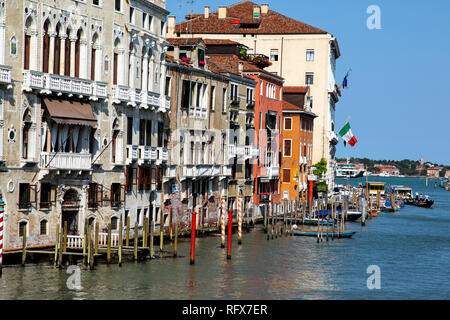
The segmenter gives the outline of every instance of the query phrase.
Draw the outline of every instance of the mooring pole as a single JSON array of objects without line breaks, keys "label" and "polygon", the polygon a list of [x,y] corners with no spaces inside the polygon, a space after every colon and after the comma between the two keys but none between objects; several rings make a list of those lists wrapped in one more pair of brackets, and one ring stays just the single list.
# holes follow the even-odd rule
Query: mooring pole
[{"label": "mooring pole", "polygon": [[227,259],[231,259],[231,247],[232,223],[232,211],[233,210],[229,209],[228,218],[228,233],[227,250]]},{"label": "mooring pole", "polygon": [[240,196],[238,199],[238,244],[241,245],[242,243],[242,199]]},{"label": "mooring pole", "polygon": [[221,248],[225,248],[225,219],[226,205],[226,201],[224,196],[222,199],[222,206],[221,223]]},{"label": "mooring pole", "polygon": [[3,226],[4,212],[4,208],[5,204],[2,198],[2,194],[0,192],[0,279],[2,276],[2,268],[3,250]]},{"label": "mooring pole", "polygon": [[191,265],[195,264],[195,246],[196,228],[196,213],[194,210],[192,213],[191,236],[191,246],[190,259],[190,263]]}]

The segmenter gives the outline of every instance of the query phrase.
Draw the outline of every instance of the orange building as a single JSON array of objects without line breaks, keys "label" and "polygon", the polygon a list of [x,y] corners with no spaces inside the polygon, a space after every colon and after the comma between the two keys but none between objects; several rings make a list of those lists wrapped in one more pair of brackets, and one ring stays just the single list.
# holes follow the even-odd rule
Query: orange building
[{"label": "orange building", "polygon": [[299,104],[304,106],[302,107],[298,106],[283,100],[282,133],[281,166],[281,194],[282,200],[292,201],[299,198],[306,198],[308,189],[307,178],[312,163],[313,130],[314,126],[313,124],[314,120],[317,116],[311,112],[307,97],[309,92],[308,88],[298,87],[297,92],[299,96],[303,96],[303,99],[297,100]]}]

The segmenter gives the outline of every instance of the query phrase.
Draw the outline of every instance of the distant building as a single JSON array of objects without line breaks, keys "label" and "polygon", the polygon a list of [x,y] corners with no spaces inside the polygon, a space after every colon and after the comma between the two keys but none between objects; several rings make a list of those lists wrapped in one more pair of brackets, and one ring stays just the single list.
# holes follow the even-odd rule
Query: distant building
[{"label": "distant building", "polygon": [[394,176],[398,176],[400,174],[399,170],[396,166],[392,165],[384,165],[376,164],[375,167],[379,169],[379,174],[385,174]]},{"label": "distant building", "polygon": [[441,167],[437,167],[437,166],[435,167],[427,168],[427,177],[434,178],[439,178],[439,175],[443,168]]},{"label": "distant building", "polygon": [[450,178],[450,170],[446,170],[444,177],[446,178]]}]

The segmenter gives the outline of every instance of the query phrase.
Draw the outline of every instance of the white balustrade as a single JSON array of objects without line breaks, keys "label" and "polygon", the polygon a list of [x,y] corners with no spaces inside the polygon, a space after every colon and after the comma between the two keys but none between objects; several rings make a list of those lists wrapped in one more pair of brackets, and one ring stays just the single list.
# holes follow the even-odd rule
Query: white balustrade
[{"label": "white balustrade", "polygon": [[83,246],[83,236],[67,235],[67,248],[82,248]]},{"label": "white balustrade", "polygon": [[91,164],[92,158],[92,154],[67,153],[50,153],[44,152],[40,154],[40,167],[42,168],[58,170],[62,169],[69,170],[91,170],[92,166]]},{"label": "white balustrade", "polygon": [[[107,246],[108,244],[108,233],[100,233],[98,234],[99,238],[98,237],[99,243],[97,243],[101,246]],[[113,247],[117,247],[119,244],[119,234],[117,233],[111,233],[111,246]]]},{"label": "white balustrade", "polygon": [[0,66],[0,83],[11,84],[12,80],[12,68],[7,66],[1,65]]},{"label": "white balustrade", "polygon": [[44,73],[30,70],[26,70],[23,72],[24,84],[24,88],[27,90],[35,89],[50,92],[54,91],[57,92],[63,92],[69,94],[76,94],[91,97],[96,96],[102,98],[107,98],[107,84],[102,82],[97,82],[89,80],[54,74]]}]

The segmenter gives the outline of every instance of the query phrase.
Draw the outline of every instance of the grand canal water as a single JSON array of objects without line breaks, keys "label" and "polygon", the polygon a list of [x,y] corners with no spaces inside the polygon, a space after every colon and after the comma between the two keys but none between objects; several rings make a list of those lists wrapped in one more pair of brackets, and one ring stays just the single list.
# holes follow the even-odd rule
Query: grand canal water
[{"label": "grand canal water", "polygon": [[[369,178],[389,184],[401,184],[409,186],[416,192],[429,194],[435,201],[434,209],[407,207],[398,214],[382,213],[376,218],[369,220],[366,225],[354,238],[337,240],[317,244],[315,238],[286,237],[268,242],[262,230],[257,229],[243,236],[243,245],[238,247],[235,234],[231,261],[226,260],[226,252],[219,246],[220,238],[215,237],[198,239],[195,266],[189,265],[189,242],[181,242],[178,250],[183,257],[176,259],[159,259],[141,263],[126,263],[120,268],[116,265],[98,265],[94,271],[81,270],[81,290],[68,290],[66,283],[69,276],[65,269],[59,270],[47,265],[28,265],[24,267],[4,267],[3,276],[0,280],[0,299],[450,299],[450,192],[435,186],[432,180],[426,189],[424,179],[408,178]],[[371,290],[367,289],[367,267],[375,264],[381,269],[381,290]],[[359,223],[348,223],[347,228],[361,228]],[[362,180],[351,180],[350,184],[356,184]]]}]

